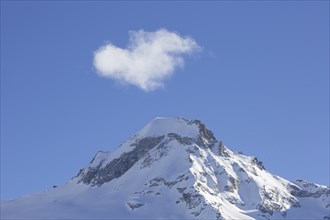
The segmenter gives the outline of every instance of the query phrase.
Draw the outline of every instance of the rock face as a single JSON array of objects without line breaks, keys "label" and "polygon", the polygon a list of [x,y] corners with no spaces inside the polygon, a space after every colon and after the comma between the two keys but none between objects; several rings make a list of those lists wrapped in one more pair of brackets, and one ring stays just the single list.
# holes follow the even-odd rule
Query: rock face
[{"label": "rock face", "polygon": [[[130,145],[135,147],[133,151],[123,153],[121,156],[102,166],[102,162],[101,161],[97,167],[89,167],[85,170],[81,170],[78,175],[82,177],[78,180],[78,183],[82,182],[86,184],[90,184],[93,186],[98,185],[96,186],[100,186],[103,184],[121,176],[127,172],[133,165],[147,154],[147,152],[161,143],[165,136],[161,136],[157,137],[146,137],[136,141]],[[92,161],[92,163],[96,159],[95,156]]]},{"label": "rock face", "polygon": [[291,182],[267,172],[262,162],[255,157],[246,156],[232,151],[215,138],[214,134],[199,120],[189,120],[181,118],[156,118],[113,152],[98,152],[87,167],[83,168],[69,183],[55,188],[50,191],[10,201],[1,202],[1,218],[37,218],[41,219],[54,218],[58,219],[63,218],[115,218],[151,219],[155,218],[192,219],[330,219],[330,188],[300,180]]}]

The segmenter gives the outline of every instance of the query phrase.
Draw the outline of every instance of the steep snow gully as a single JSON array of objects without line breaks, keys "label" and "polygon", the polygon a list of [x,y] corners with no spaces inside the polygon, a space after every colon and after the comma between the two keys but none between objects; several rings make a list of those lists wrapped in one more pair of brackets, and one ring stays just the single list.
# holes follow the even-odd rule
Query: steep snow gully
[{"label": "steep snow gully", "polygon": [[189,120],[182,118],[156,118],[111,153],[107,152],[98,152],[88,166],[84,168],[66,184],[49,191],[23,197],[13,200],[1,202],[1,218],[6,219],[15,218],[64,219],[112,219],[124,218],[137,219],[153,219],[157,218],[174,219],[330,219],[330,188],[301,180],[291,182],[268,172],[263,165],[257,158],[237,153],[232,151],[215,138],[213,133],[199,120]]}]

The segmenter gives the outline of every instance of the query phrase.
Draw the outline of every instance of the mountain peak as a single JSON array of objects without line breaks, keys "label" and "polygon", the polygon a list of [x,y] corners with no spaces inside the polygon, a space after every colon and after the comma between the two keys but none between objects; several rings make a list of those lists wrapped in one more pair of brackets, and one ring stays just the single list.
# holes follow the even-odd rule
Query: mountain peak
[{"label": "mountain peak", "polygon": [[169,133],[175,133],[182,136],[187,137],[197,137],[199,133],[199,128],[197,124],[196,124],[192,122],[194,121],[183,118],[176,117],[170,118],[161,117],[157,117],[152,120],[142,129],[138,132],[138,135],[143,137],[152,136],[158,136],[165,135]]},{"label": "mountain peak", "polygon": [[80,170],[77,176],[78,182],[82,182],[86,184],[96,185],[100,186],[117,178],[118,178],[124,174],[140,160],[151,154],[150,151],[163,151],[165,146],[174,141],[175,141],[181,145],[186,146],[188,151],[189,146],[196,145],[202,148],[207,149],[213,148],[217,141],[212,132],[199,120],[190,120],[183,118],[165,118],[157,117],[148,123],[145,127],[135,134],[132,138],[125,142],[113,153],[99,151],[92,160],[88,168]]},{"label": "mountain peak", "polygon": [[161,117],[157,117],[152,120],[142,129],[135,136],[144,137],[153,137],[171,134],[177,135],[181,137],[192,138],[197,140],[198,139],[203,142],[204,141],[209,142],[213,144],[217,141],[212,132],[208,129],[206,127],[200,120],[190,120],[185,118],[179,117],[167,118]]},{"label": "mountain peak", "polygon": [[112,152],[99,151],[94,157],[88,166],[80,171],[69,183],[47,192],[16,200],[2,203],[7,212],[1,217],[8,218],[92,218],[115,218],[138,218],[214,219],[330,219],[329,213],[330,203],[330,188],[302,180],[291,182],[268,172],[257,158],[233,152],[214,137],[213,133],[199,120],[190,120],[183,118],[162,118],[158,117],[150,121],[147,125]]}]

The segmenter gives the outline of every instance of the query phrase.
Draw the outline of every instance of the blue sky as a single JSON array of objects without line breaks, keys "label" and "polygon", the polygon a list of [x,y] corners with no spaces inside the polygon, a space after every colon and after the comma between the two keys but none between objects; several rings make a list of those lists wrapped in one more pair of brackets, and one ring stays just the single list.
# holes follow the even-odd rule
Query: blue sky
[{"label": "blue sky", "polygon": [[[112,150],[156,116],[181,116],[192,119],[200,119],[230,148],[259,158],[270,172],[290,180],[300,178],[329,186],[329,1],[247,1],[208,1],[153,2],[79,1],[1,1],[1,199],[10,199],[19,196],[49,189],[54,185],[61,185],[77,174],[80,168],[85,167],[98,150]],[[171,77],[163,81],[164,87],[145,91],[135,85],[124,84],[99,75],[94,63],[94,52],[109,42],[119,48],[126,48],[132,31],[154,32],[162,28],[186,38],[192,39],[203,49],[190,54],[183,54],[184,66],[176,68]]]}]

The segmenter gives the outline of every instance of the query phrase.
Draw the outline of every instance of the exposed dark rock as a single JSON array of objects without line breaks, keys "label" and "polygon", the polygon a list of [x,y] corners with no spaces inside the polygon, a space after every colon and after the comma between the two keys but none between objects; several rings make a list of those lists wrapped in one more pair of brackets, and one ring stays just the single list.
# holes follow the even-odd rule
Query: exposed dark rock
[{"label": "exposed dark rock", "polygon": [[197,193],[197,192],[193,193],[182,193],[182,195],[181,200],[185,201],[185,202],[189,209],[195,208],[196,207],[200,204],[202,200],[202,196],[198,194]]},{"label": "exposed dark rock", "polygon": [[91,167],[89,167],[85,170],[82,172],[82,176],[80,180],[79,179],[78,183],[81,182],[86,183],[84,184],[89,184],[96,175],[98,171],[99,166],[95,168]]},{"label": "exposed dark rock", "polygon": [[144,203],[136,202],[127,202],[126,204],[133,210],[140,207],[144,205]]},{"label": "exposed dark rock", "polygon": [[77,177],[81,175],[83,173],[84,169],[80,169],[77,175],[74,177],[72,179]]},{"label": "exposed dark rock", "polygon": [[273,208],[268,204],[258,204],[257,209],[264,213],[268,213],[269,215],[273,215]]},{"label": "exposed dark rock", "polygon": [[167,134],[171,141],[172,140],[174,139],[177,140],[180,144],[185,145],[189,145],[193,144],[194,140],[193,138],[185,137],[183,137],[175,133],[169,133]]},{"label": "exposed dark rock", "polygon": [[90,164],[92,164],[98,155],[101,154],[106,153],[103,151],[98,151],[95,155],[90,162]]},{"label": "exposed dark rock", "polygon": [[219,212],[217,212],[216,216],[216,220],[220,220],[224,219],[221,213]]},{"label": "exposed dark rock", "polygon": [[296,208],[300,208],[301,206],[298,200],[291,198],[289,200],[290,204],[291,202],[292,207]]},{"label": "exposed dark rock", "polygon": [[[321,188],[321,187],[317,190],[313,192],[302,189],[292,184],[288,188],[291,194],[292,195],[298,197],[311,197],[318,198],[322,196],[322,195],[329,196],[330,196],[330,188]],[[304,187],[313,188],[317,189],[318,186],[314,184],[305,182],[303,185]],[[296,180],[299,182],[303,182],[303,180]]]},{"label": "exposed dark rock", "polygon": [[290,192],[291,194],[295,192],[296,191],[300,191],[301,190],[298,186],[291,184],[289,184],[287,188]]},{"label": "exposed dark rock", "polygon": [[262,191],[262,193],[265,197],[267,199],[271,201],[278,201],[279,199],[279,193],[271,190],[267,190],[266,191],[265,186]]},{"label": "exposed dark rock", "polygon": [[150,155],[149,153],[143,161],[142,164],[142,168],[148,167],[152,167],[151,166],[153,162],[153,160],[151,156]]},{"label": "exposed dark rock", "polygon": [[261,160],[260,162],[257,157],[254,157],[252,160],[253,163],[256,164],[259,169],[264,170],[265,170],[265,168]]},{"label": "exposed dark rock", "polygon": [[190,213],[196,217],[200,215],[202,213],[199,211],[194,211],[196,212],[192,212]]},{"label": "exposed dark rock", "polygon": [[177,189],[179,193],[183,193],[186,189],[186,187],[182,187],[184,188],[175,188]]},{"label": "exposed dark rock", "polygon": [[168,155],[169,150],[171,146],[170,146],[167,144],[171,141],[167,139],[163,141],[156,147],[157,151],[155,154],[151,153],[148,152],[146,157],[145,158],[142,163],[141,168],[150,167],[152,166],[155,161],[157,161],[162,158]]},{"label": "exposed dark rock", "polygon": [[215,137],[214,136],[213,132],[207,129],[206,127],[201,121],[197,120],[193,120],[188,123],[189,124],[196,124],[199,128],[199,136],[197,137],[196,144],[197,144],[202,147],[208,148],[212,148],[217,141]]},{"label": "exposed dark rock", "polygon": [[319,190],[318,190],[315,192],[311,192],[304,190],[297,190],[291,191],[291,193],[293,196],[300,197],[311,197],[318,198],[323,195],[329,196],[330,194],[330,189],[328,188],[324,188]]},{"label": "exposed dark rock", "polygon": [[165,135],[157,137],[148,137],[138,140],[134,144],[135,148],[132,151],[123,153],[120,157],[113,160],[103,167],[101,169],[101,163],[98,167],[94,168],[89,167],[83,174],[81,178],[78,182],[82,182],[86,184],[90,184],[99,186],[114,179],[119,177],[128,171],[135,163],[146,155],[149,150],[157,146],[163,140]]},{"label": "exposed dark rock", "polygon": [[231,176],[228,179],[228,183],[225,187],[225,190],[231,192],[233,192],[238,189],[239,185],[239,181]]},{"label": "exposed dark rock", "polygon": [[175,179],[177,180],[172,181],[168,181],[163,178],[159,178],[159,177],[153,179],[149,181],[149,187],[155,187],[163,184],[164,185],[168,187],[169,188],[171,188],[179,182],[184,181],[182,180],[187,180],[187,177],[181,176],[180,174],[180,176]]},{"label": "exposed dark rock", "polygon": [[239,201],[237,198],[233,197],[228,197],[227,200],[232,204],[237,204]]},{"label": "exposed dark rock", "polygon": [[218,147],[218,152],[220,156],[228,157],[229,155],[227,152],[227,150],[223,144],[222,141],[220,141]]}]

